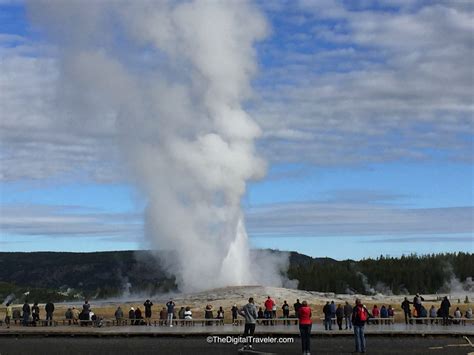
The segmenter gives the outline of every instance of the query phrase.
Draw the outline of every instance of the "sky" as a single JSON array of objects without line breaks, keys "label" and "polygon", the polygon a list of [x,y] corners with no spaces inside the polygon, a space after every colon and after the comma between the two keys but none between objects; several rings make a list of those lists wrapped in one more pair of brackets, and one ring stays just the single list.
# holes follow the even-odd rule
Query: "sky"
[{"label": "sky", "polygon": [[[251,91],[242,106],[262,130],[256,141],[256,153],[266,161],[266,175],[249,180],[241,200],[251,247],[297,251],[315,257],[326,256],[339,259],[465,251],[473,253],[474,209],[473,205],[474,91],[474,4],[469,1],[406,1],[402,0],[320,1],[261,1],[253,3],[253,9],[261,13],[267,24],[267,34],[254,44],[257,67],[251,81]],[[95,130],[85,129],[81,120],[71,121],[57,101],[67,89],[57,80],[61,74],[60,48],[51,35],[42,30],[35,13],[36,8],[20,1],[2,1],[0,8],[0,251],[89,251],[141,249],[151,247],[145,236],[144,215],[148,199],[129,174],[120,156],[118,138],[108,121],[97,121]]]}]

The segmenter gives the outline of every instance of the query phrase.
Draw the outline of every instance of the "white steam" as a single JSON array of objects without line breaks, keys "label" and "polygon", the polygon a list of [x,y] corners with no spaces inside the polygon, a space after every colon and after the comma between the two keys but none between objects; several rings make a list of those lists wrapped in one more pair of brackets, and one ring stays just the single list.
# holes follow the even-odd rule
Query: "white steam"
[{"label": "white steam", "polygon": [[246,231],[240,205],[248,180],[261,178],[265,174],[266,164],[255,154],[254,141],[261,134],[260,129],[243,108],[243,102],[252,96],[250,81],[256,70],[256,56],[254,44],[265,37],[268,31],[266,22],[256,7],[244,1],[135,1],[131,2],[111,1],[32,1],[29,7],[31,18],[57,43],[60,71],[59,102],[61,123],[85,134],[104,135],[112,129],[116,133],[104,142],[117,141],[130,173],[149,201],[146,213],[146,235],[154,248],[173,251],[165,264],[174,265],[170,272],[175,275],[181,288],[185,290],[196,290],[222,286],[261,283],[265,280],[276,280],[278,271],[268,271],[263,276],[256,267],[252,270]]}]

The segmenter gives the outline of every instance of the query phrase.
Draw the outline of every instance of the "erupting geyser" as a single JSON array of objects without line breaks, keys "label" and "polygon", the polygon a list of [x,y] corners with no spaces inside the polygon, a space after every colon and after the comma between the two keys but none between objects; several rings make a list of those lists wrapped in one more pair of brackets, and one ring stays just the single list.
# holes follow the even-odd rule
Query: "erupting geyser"
[{"label": "erupting geyser", "polygon": [[256,70],[255,42],[264,38],[268,32],[266,22],[256,7],[244,1],[96,1],[85,4],[81,1],[33,1],[30,5],[31,15],[37,24],[56,40],[60,66],[60,100],[64,115],[61,119],[85,134],[105,135],[108,140],[117,141],[131,176],[149,199],[146,215],[146,234],[153,247],[177,252],[166,261],[184,291],[220,286],[250,284],[275,279],[267,267],[266,275],[257,274],[260,268],[251,268],[248,243],[240,203],[248,180],[263,177],[266,164],[255,154],[254,141],[260,134],[260,129],[242,107],[243,102],[252,96],[250,81]]}]

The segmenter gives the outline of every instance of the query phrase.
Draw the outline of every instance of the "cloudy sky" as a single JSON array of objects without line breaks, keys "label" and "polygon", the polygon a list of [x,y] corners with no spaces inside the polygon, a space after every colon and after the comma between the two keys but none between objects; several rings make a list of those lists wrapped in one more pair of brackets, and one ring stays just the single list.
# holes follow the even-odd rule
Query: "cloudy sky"
[{"label": "cloudy sky", "polygon": [[[266,177],[249,182],[242,204],[252,246],[294,250],[314,256],[329,256],[338,259],[414,253],[473,251],[474,210],[473,206],[474,82],[474,4],[470,1],[406,1],[402,0],[320,1],[262,1],[254,3],[253,9],[261,13],[267,24],[267,33],[255,43],[257,68],[251,80],[252,89],[242,106],[261,128],[261,135],[256,142],[258,154],[267,161]],[[0,251],[60,250],[65,251],[88,251],[147,248],[142,219],[148,196],[138,191],[122,160],[115,128],[107,119],[95,119],[94,111],[80,110],[87,118],[75,119],[74,105],[62,106],[57,100],[68,100],[67,90],[58,79],[61,71],[61,49],[51,35],[42,30],[34,5],[2,0],[0,6]],[[153,53],[141,53],[140,61],[153,61]]]}]

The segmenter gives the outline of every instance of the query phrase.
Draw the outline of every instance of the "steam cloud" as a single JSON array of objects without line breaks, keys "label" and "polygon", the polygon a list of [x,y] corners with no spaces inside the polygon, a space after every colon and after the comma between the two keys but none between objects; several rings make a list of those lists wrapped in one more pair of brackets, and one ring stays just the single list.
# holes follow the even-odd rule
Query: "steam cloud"
[{"label": "steam cloud", "polygon": [[[248,180],[262,178],[267,165],[255,154],[254,141],[262,132],[243,108],[243,102],[252,96],[250,81],[256,71],[255,42],[263,39],[268,31],[266,21],[255,6],[243,1],[136,1],[132,2],[110,1],[32,1],[29,5],[30,18],[57,44],[60,72],[58,98],[61,122],[83,134],[104,135],[107,142],[117,142],[130,172],[149,201],[146,211],[146,235],[154,248],[175,251],[166,262],[182,289],[188,291],[220,286],[262,283],[262,279],[275,280],[275,276],[263,275],[252,269],[247,236],[240,205]],[[111,137],[106,136],[109,131],[115,132]]]}]

